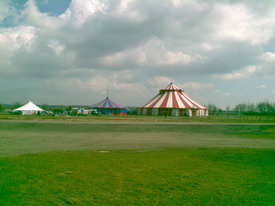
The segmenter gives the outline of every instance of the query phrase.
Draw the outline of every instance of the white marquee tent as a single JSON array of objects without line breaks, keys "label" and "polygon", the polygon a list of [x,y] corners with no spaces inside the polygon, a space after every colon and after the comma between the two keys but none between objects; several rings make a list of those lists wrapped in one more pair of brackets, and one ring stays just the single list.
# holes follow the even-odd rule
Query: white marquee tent
[{"label": "white marquee tent", "polygon": [[13,110],[13,112],[19,111],[22,112],[22,115],[30,115],[37,114],[39,112],[45,111],[44,110],[35,105],[33,102],[29,101],[28,103],[19,108]]}]

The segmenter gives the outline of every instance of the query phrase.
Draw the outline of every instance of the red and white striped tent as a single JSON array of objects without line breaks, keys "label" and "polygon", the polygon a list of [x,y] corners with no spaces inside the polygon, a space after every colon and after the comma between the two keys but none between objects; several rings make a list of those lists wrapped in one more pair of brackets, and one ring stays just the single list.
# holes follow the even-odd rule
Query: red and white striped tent
[{"label": "red and white striped tent", "polygon": [[157,115],[180,116],[208,116],[208,109],[205,107],[199,104],[186,95],[184,91],[171,82],[165,89],[160,90],[158,95],[157,95],[148,102],[142,105],[138,108],[138,113],[142,115]]}]

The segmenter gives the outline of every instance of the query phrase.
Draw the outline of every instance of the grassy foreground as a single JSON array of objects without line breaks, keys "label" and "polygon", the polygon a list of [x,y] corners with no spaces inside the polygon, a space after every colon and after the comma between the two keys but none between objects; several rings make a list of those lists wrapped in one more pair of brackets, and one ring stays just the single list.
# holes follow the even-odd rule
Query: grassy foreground
[{"label": "grassy foreground", "polygon": [[235,205],[274,205],[275,201],[275,150],[263,149],[230,149],[222,148],[218,149],[212,148],[205,149],[177,149],[155,150],[109,150],[104,152],[96,151],[57,152],[25,155],[14,157],[0,158],[1,171],[0,176],[0,184],[1,192],[0,205]]},{"label": "grassy foreground", "polygon": [[104,122],[36,121],[21,121],[1,120],[0,125],[0,205],[136,205],[235,205],[268,205],[273,206],[275,201],[275,124],[209,124],[147,123]]}]

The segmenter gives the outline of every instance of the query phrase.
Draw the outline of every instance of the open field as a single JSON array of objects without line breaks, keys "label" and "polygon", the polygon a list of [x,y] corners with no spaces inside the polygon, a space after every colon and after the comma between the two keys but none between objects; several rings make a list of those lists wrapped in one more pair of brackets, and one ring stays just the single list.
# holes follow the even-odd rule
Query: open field
[{"label": "open field", "polygon": [[36,120],[0,120],[0,205],[275,205],[275,124],[232,124],[190,123],[174,121],[164,122],[143,120],[137,121],[119,121],[109,120],[91,121],[63,120]]},{"label": "open field", "polygon": [[157,122],[190,122],[195,123],[193,122],[202,123],[275,123],[275,116],[243,116],[221,115],[211,115],[207,117],[173,117],[169,116],[165,118],[164,116],[142,116],[138,115],[116,116],[70,116],[38,116],[18,115],[14,115],[0,114],[0,120],[32,120],[43,121],[47,120],[54,121],[79,121],[84,122],[82,121],[91,122],[107,122],[114,121],[119,122],[123,121],[132,122],[150,122],[148,123]]},{"label": "open field", "polygon": [[108,122],[104,123],[74,122],[60,122],[56,121],[52,122],[44,121],[0,121],[0,156],[10,156],[31,153],[35,153],[55,151],[107,149],[130,149],[153,148],[180,147],[231,147],[254,148],[271,148],[275,149],[275,125],[240,124],[236,125],[232,124],[197,124],[159,123],[120,123]]}]

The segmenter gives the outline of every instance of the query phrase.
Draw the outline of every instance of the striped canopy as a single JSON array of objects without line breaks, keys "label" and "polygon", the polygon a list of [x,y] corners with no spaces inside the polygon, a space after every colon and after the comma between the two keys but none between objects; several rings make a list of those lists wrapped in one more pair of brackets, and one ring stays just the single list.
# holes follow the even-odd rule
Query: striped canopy
[{"label": "striped canopy", "polygon": [[114,102],[108,97],[105,98],[105,99],[99,102],[92,106],[92,108],[109,108],[113,109],[117,108],[118,109],[123,109],[128,107],[126,107],[121,105]]},{"label": "striped canopy", "polygon": [[157,95],[148,102],[139,107],[142,108],[168,108],[187,109],[207,109],[194,101],[185,94],[184,91],[171,82],[165,89],[160,90],[158,95]]}]

